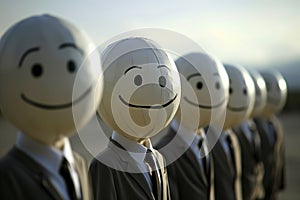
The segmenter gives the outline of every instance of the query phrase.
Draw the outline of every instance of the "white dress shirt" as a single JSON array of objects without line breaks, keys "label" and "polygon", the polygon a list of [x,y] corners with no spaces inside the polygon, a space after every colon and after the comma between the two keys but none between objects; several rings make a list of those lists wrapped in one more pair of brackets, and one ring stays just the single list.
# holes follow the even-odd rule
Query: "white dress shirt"
[{"label": "white dress shirt", "polygon": [[64,156],[70,165],[70,171],[73,181],[76,192],[78,198],[81,198],[81,191],[79,179],[78,175],[75,169],[75,163],[72,150],[70,144],[69,139],[66,137],[64,140],[64,146],[62,151],[41,143],[29,137],[25,134],[19,132],[17,137],[16,146],[18,149],[22,151],[30,157],[44,168],[45,168],[48,173],[50,180],[54,186],[64,199],[68,200],[69,198],[67,187],[63,178],[59,172],[63,158]]}]

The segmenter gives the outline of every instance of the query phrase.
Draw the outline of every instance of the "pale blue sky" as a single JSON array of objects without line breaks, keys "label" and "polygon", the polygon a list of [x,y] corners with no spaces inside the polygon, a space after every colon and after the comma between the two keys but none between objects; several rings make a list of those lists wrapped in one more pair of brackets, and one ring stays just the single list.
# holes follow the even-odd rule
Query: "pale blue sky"
[{"label": "pale blue sky", "polygon": [[84,28],[94,41],[98,44],[120,33],[139,28],[160,28],[172,30],[183,34],[197,42],[210,52],[217,56],[223,61],[227,61],[249,65],[265,65],[278,62],[284,62],[300,58],[300,1],[296,0],[184,0],[174,0],[170,1],[156,0],[147,1],[139,0],[110,0],[106,1],[98,0],[54,0],[48,1],[38,0],[25,0],[21,1],[13,0],[1,0],[0,5],[0,35],[2,35],[7,28],[16,22],[31,15],[47,13],[54,14],[70,20],[78,26]]}]

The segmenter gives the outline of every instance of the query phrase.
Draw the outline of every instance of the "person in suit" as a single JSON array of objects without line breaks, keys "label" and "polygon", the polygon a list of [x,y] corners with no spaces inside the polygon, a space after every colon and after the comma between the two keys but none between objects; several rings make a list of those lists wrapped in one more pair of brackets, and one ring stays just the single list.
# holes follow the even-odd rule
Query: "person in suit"
[{"label": "person in suit", "polygon": [[266,104],[267,94],[265,82],[262,76],[258,72],[253,69],[248,70],[253,80],[255,87],[255,101],[253,110],[248,120],[243,122],[238,126],[234,128],[234,132],[235,132],[238,138],[241,147],[242,167],[242,194],[244,200],[249,200],[262,199],[264,196],[263,180],[264,170],[262,160],[262,150],[260,137],[253,119],[255,117],[260,113]]},{"label": "person in suit", "polygon": [[[166,159],[168,164],[167,168],[169,176],[169,180],[171,195],[172,199],[201,199],[214,200],[214,173],[212,156],[209,152],[209,142],[212,143],[211,138],[205,134],[204,128],[210,123],[216,122],[215,118],[219,117],[223,114],[224,118],[227,104],[229,81],[225,69],[219,61],[208,54],[200,53],[189,53],[177,59],[175,63],[181,75],[182,89],[182,97],[179,109],[169,127],[166,135],[160,140],[156,146]],[[215,116],[217,112],[219,116]]]},{"label": "person in suit", "polygon": [[[86,163],[82,157],[72,151],[68,137],[72,136],[76,130],[81,128],[92,116],[95,111],[94,107],[100,102],[101,89],[93,84],[98,80],[97,73],[101,69],[100,63],[86,64],[79,74],[79,68],[89,52],[93,50],[88,38],[72,24],[60,18],[48,15],[41,15],[27,18],[11,27],[0,40],[0,104],[3,115],[19,129],[16,144],[0,161],[0,193],[2,199],[53,199],[60,200],[77,199],[90,200],[92,195]],[[73,87],[76,75],[80,96],[73,96]],[[75,124],[73,116],[74,111],[80,114]]]},{"label": "person in suit", "polygon": [[276,116],[283,108],[285,104],[287,95],[287,88],[285,80],[279,72],[272,70],[274,71],[265,71],[261,72],[262,75],[266,83],[267,93],[267,103],[260,115],[253,119],[255,123],[259,132],[262,144],[262,158],[265,170],[263,182],[265,193],[264,199],[278,199],[279,192],[285,188],[286,182],[284,154],[284,137],[282,129],[280,122]]},{"label": "person in suit", "polygon": [[103,120],[114,130],[111,137],[107,148],[94,158],[90,166],[89,171],[91,175],[94,192],[94,197],[96,200],[105,199],[120,199],[124,200],[141,199],[150,199],[165,200],[170,199],[169,187],[165,165],[165,161],[161,154],[152,147],[150,137],[155,135],[161,130],[168,125],[175,113],[179,104],[181,92],[179,75],[174,62],[165,51],[160,48],[155,42],[146,38],[136,37],[132,37],[117,41],[109,45],[104,51],[102,55],[103,65],[105,69],[104,74],[104,96],[97,111]]},{"label": "person in suit", "polygon": [[[227,107],[226,115],[222,133],[218,141],[212,151],[214,161],[215,175],[215,196],[217,200],[225,199],[228,200],[242,200],[242,188],[241,177],[242,173],[241,152],[241,148],[238,139],[232,129],[248,118],[253,108],[254,102],[254,84],[248,72],[243,68],[239,66],[225,64],[224,66],[228,74],[230,83],[229,94],[229,101]],[[217,127],[212,127],[213,131]]]}]

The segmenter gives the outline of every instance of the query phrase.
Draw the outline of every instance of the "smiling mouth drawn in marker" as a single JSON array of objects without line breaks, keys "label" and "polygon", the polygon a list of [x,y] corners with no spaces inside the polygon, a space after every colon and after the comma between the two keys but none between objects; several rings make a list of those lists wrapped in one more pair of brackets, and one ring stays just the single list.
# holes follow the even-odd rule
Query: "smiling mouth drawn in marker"
[{"label": "smiling mouth drawn in marker", "polygon": [[232,111],[237,112],[245,110],[249,107],[245,106],[237,107],[232,107],[228,105],[227,108]]},{"label": "smiling mouth drawn in marker", "polygon": [[91,92],[92,88],[92,86],[88,88],[79,98],[74,101],[62,104],[51,105],[42,103],[32,100],[25,96],[25,94],[21,93],[21,99],[27,103],[33,106],[38,107],[44,109],[51,110],[60,109],[64,109],[72,106],[78,103],[83,99]]},{"label": "smiling mouth drawn in marker", "polygon": [[219,103],[215,105],[204,105],[198,104],[194,102],[193,102],[190,100],[185,96],[184,99],[185,101],[192,105],[200,108],[209,109],[216,108],[222,105],[225,101],[225,99],[224,99]]},{"label": "smiling mouth drawn in marker", "polygon": [[164,104],[160,105],[138,105],[129,103],[124,100],[120,94],[119,97],[119,98],[123,104],[127,105],[126,106],[138,108],[151,109],[160,109],[164,107],[166,107],[172,103],[176,99],[178,95],[176,94],[172,99]]}]

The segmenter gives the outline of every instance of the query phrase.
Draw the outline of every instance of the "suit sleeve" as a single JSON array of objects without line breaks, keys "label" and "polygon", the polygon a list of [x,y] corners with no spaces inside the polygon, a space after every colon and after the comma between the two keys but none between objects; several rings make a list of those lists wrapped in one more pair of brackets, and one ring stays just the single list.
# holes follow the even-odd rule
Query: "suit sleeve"
[{"label": "suit sleeve", "polygon": [[94,194],[94,200],[117,200],[118,198],[115,186],[114,176],[113,169],[110,168],[103,164],[97,160],[93,160],[93,161],[90,166],[89,171],[92,183],[92,187]]}]

